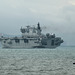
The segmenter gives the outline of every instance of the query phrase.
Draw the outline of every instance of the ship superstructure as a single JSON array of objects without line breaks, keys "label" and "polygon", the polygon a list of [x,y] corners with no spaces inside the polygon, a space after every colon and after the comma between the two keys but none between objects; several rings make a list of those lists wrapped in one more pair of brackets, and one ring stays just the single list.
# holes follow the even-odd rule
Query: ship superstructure
[{"label": "ship superstructure", "polygon": [[45,35],[41,33],[42,30],[39,23],[38,22],[37,27],[26,26],[26,28],[22,28],[21,26],[20,32],[21,30],[22,36],[20,37],[16,37],[6,38],[2,37],[1,40],[2,38],[2,44],[3,48],[55,48],[59,46],[60,46],[61,43],[63,43],[63,39],[62,41],[61,37],[56,37],[55,34],[52,34],[52,35],[48,33]]}]

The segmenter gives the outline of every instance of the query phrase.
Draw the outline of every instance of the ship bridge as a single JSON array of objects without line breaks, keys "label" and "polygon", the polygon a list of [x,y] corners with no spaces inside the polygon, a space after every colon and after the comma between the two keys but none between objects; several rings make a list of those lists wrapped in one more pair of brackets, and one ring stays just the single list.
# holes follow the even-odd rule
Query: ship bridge
[{"label": "ship bridge", "polygon": [[38,22],[37,27],[32,26],[34,27],[26,26],[26,28],[22,28],[21,26],[21,29],[20,29],[23,37],[39,37],[37,36],[41,35],[41,28],[39,23]]}]

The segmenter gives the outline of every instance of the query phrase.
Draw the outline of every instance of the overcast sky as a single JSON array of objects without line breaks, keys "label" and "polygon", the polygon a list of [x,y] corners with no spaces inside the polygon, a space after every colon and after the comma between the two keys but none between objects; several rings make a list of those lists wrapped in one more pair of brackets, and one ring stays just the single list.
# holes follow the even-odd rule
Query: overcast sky
[{"label": "overcast sky", "polygon": [[[43,30],[44,32],[55,33],[57,37],[58,36],[62,37],[67,45],[75,45],[75,0],[0,0],[0,33],[11,34],[16,35],[21,34],[20,31],[21,26],[25,27],[25,26],[29,25],[33,25],[32,26],[37,24],[39,21],[41,25],[44,30]],[[46,26],[46,30],[45,28]]]}]

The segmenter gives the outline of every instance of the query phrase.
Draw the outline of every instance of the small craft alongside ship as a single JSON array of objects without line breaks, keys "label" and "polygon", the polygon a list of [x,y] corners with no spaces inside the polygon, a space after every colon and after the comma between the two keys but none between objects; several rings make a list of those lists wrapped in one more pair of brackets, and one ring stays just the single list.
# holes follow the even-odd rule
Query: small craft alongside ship
[{"label": "small craft alongside ship", "polygon": [[37,27],[26,26],[26,28],[22,28],[22,26],[20,30],[22,34],[22,36],[20,37],[13,37],[7,38],[9,37],[3,37],[2,35],[1,40],[2,48],[19,48],[17,49],[22,48],[55,48],[59,46],[60,46],[61,43],[63,43],[63,39],[62,41],[61,37],[56,37],[55,34],[50,34],[48,33],[45,35],[41,33],[42,30],[39,23],[38,22]]}]

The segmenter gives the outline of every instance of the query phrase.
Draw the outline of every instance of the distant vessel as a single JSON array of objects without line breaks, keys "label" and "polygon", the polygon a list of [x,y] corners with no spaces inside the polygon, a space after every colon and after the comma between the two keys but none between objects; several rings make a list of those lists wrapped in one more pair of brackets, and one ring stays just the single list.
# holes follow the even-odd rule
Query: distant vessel
[{"label": "distant vessel", "polygon": [[1,43],[3,48],[19,48],[17,49],[22,48],[55,48],[59,46],[60,46],[61,43],[63,43],[63,39],[62,41],[61,37],[56,37],[55,34],[50,34],[48,33],[45,35],[41,33],[42,30],[39,23],[38,22],[37,27],[26,26],[26,28],[22,28],[22,26],[20,30],[22,34],[22,36],[20,37],[13,37],[7,38],[9,37],[5,38],[7,37],[2,37],[1,39]]}]

